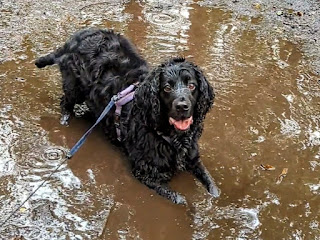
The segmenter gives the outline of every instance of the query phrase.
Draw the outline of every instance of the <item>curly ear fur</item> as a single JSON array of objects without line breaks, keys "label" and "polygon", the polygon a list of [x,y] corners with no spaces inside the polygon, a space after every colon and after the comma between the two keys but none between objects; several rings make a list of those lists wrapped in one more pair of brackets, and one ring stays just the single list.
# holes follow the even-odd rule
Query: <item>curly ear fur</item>
[{"label": "curly ear fur", "polygon": [[197,104],[195,110],[194,117],[194,121],[195,125],[200,125],[203,121],[208,111],[209,111],[213,104],[215,95],[212,87],[210,83],[208,82],[201,69],[195,65],[191,63],[191,64],[195,71],[197,80],[198,80],[199,88],[200,92],[198,97]]},{"label": "curly ear fur", "polygon": [[150,72],[147,76],[145,80],[139,87],[136,91],[134,100],[136,104],[133,104],[139,109],[138,111],[141,116],[141,122],[147,126],[151,126],[155,130],[159,124],[160,114],[160,110],[159,89],[160,81],[159,79],[161,71],[161,68],[157,68]]}]

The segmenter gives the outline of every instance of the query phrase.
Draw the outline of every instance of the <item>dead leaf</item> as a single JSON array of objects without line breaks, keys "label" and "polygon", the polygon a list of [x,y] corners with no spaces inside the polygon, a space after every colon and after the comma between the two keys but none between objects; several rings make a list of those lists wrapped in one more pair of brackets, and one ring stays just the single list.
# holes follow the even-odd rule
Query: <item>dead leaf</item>
[{"label": "dead leaf", "polygon": [[23,214],[26,210],[26,208],[22,207],[20,209],[21,214],[22,212]]},{"label": "dead leaf", "polygon": [[285,176],[286,176],[288,172],[288,168],[283,168],[282,172],[281,173],[277,178],[276,184],[280,184]]},{"label": "dead leaf", "polygon": [[12,239],[10,240],[24,240],[26,239],[22,236],[17,236]]},{"label": "dead leaf", "polygon": [[255,3],[252,5],[256,8],[254,9],[261,10],[261,4],[259,3]]},{"label": "dead leaf", "polygon": [[298,11],[296,14],[301,17],[302,15],[303,17],[303,12]]},{"label": "dead leaf", "polygon": [[275,170],[275,167],[271,165],[267,164],[261,164],[260,167],[261,169],[267,171],[271,171]]},{"label": "dead leaf", "polygon": [[288,168],[283,168],[281,175],[286,175],[288,172]]}]

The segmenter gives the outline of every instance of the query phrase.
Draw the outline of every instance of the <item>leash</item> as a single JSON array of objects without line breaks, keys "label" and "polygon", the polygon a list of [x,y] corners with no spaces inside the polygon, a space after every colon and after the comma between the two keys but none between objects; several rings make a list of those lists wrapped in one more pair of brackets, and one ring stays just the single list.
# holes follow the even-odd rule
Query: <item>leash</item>
[{"label": "leash", "polygon": [[114,95],[109,103],[105,108],[101,114],[92,127],[85,132],[85,133],[71,149],[67,155],[67,159],[71,159],[73,155],[77,152],[84,143],[89,135],[92,131],[100,122],[106,115],[111,109],[115,104],[116,100],[117,102],[118,95]]},{"label": "leash", "polygon": [[128,87],[112,97],[109,103],[105,108],[93,126],[88,130],[87,131],[74,146],[70,151],[67,156],[70,159],[79,149],[83,144],[88,136],[92,131],[100,122],[106,115],[111,109],[114,105],[118,105],[118,101],[121,106],[128,102],[129,101],[122,103],[123,99],[127,99],[127,96],[131,96],[130,101],[133,99],[134,91],[138,83],[134,83],[136,84],[132,84]]},{"label": "leash", "polygon": [[77,152],[84,143],[89,135],[92,131],[101,121],[108,113],[117,102],[122,100],[124,98],[129,94],[132,94],[132,91],[136,88],[137,84],[133,84],[128,87],[122,91],[112,97],[110,101],[101,114],[92,127],[85,132],[85,133],[80,139],[71,149],[64,160],[59,164],[49,176],[45,178],[37,188],[20,204],[19,205],[3,222],[1,222],[0,226],[3,227],[12,216],[30,199],[46,182],[50,179],[53,174],[57,172],[60,167],[65,163],[66,163],[68,159],[71,159],[73,155]]}]

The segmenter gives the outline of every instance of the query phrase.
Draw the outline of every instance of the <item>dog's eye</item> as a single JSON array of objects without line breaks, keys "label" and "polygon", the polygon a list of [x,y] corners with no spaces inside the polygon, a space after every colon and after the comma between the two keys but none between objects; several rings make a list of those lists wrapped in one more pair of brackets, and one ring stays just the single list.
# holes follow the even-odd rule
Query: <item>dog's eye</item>
[{"label": "dog's eye", "polygon": [[188,85],[188,87],[191,91],[195,90],[196,87],[195,84],[191,83]]},{"label": "dog's eye", "polygon": [[171,92],[172,90],[172,89],[170,85],[166,85],[164,88],[164,91],[167,92]]}]

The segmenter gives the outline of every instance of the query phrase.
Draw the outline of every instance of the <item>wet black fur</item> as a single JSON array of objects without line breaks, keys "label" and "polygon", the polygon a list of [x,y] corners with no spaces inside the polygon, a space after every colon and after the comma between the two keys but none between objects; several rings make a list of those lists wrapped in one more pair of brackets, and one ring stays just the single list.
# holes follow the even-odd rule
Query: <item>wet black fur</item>
[{"label": "wet black fur", "polygon": [[[141,82],[136,91],[134,100],[123,107],[120,123],[123,140],[120,144],[125,150],[130,162],[133,175],[143,183],[161,195],[171,200],[175,203],[186,203],[185,198],[178,193],[170,189],[167,184],[177,172],[187,170],[203,183],[211,195],[218,196],[219,192],[212,178],[200,160],[199,155],[198,141],[203,129],[203,121],[206,114],[213,104],[214,95],[213,90],[200,69],[192,63],[182,58],[173,58],[152,69],[148,65],[144,59],[138,54],[134,46],[124,37],[110,30],[92,29],[86,29],[75,33],[65,45],[54,52],[38,59],[35,64],[40,68],[57,63],[61,70],[64,94],[61,100],[62,123],[66,123],[73,110],[74,104],[85,102],[97,119],[113,95],[135,82]],[[184,119],[189,113],[193,115],[193,123],[188,131],[179,131],[169,124],[169,111],[177,114],[176,118]],[[114,108],[102,122],[101,126],[111,141],[116,142],[116,133],[114,123]],[[188,111],[181,114],[177,112],[172,101],[179,96],[182,102],[187,98]],[[165,93],[163,89],[164,82],[169,82],[176,91]],[[196,89],[191,91],[187,88],[188,81],[195,81]],[[182,79],[182,74],[187,74],[186,79]],[[180,96],[181,91],[185,96]]]}]

